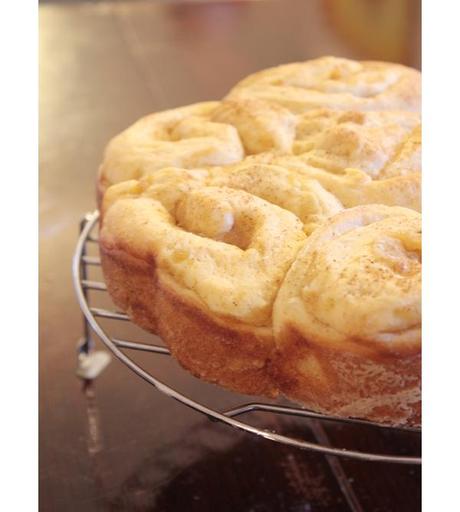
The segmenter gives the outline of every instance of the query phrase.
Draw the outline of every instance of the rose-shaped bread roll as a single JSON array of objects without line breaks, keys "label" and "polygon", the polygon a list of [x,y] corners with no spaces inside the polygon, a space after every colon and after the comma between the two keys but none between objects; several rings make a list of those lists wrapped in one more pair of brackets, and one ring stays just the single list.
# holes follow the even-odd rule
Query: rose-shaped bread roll
[{"label": "rose-shaped bread roll", "polygon": [[284,280],[274,305],[273,320],[277,352],[273,359],[273,377],[284,394],[312,409],[335,415],[365,418],[385,423],[418,425],[420,420],[421,294],[421,218],[419,213],[405,208],[368,205],[345,210],[327,221],[310,236],[293,263]]},{"label": "rose-shaped bread roll", "polygon": [[149,115],[141,119],[111,140],[105,151],[104,159],[99,169],[98,186],[98,197],[100,201],[104,192],[110,185],[144,176],[166,167],[198,168],[204,166],[221,165],[239,162],[244,156],[244,151],[237,131],[232,125],[211,121],[210,117],[220,102],[205,102]]},{"label": "rose-shaped bread roll", "polygon": [[149,179],[139,182],[134,180],[115,185],[108,190],[104,198],[100,245],[102,265],[109,292],[117,305],[128,313],[135,322],[163,338],[179,362],[197,376],[242,392],[274,395],[276,387],[267,374],[267,364],[274,348],[272,329],[272,307],[281,282],[305,238],[300,220],[293,214],[244,191],[227,188],[206,187],[186,179],[173,196],[168,185],[149,184]]},{"label": "rose-shaped bread roll", "polygon": [[398,64],[368,61],[359,62],[335,57],[323,57],[305,62],[293,63],[263,70],[247,77],[238,83],[226,97],[232,99],[245,99],[256,98],[275,103],[284,107],[295,113],[301,113],[311,109],[322,108],[337,110],[378,111],[395,110],[420,111],[421,78],[418,71]]}]

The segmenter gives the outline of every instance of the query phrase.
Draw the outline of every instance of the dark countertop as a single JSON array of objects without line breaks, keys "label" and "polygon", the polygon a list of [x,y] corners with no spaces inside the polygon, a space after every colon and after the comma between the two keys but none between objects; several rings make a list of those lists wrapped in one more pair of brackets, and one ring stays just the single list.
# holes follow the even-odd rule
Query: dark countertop
[{"label": "dark countertop", "polygon": [[[354,1],[354,10],[343,11],[344,2],[331,0],[206,3],[168,3],[133,1],[82,3],[42,3],[40,12],[40,510],[47,511],[289,511],[420,511],[420,467],[341,460],[339,464],[319,455],[271,443],[212,422],[154,390],[115,359],[94,383],[85,386],[75,375],[77,341],[82,334],[81,317],[72,287],[70,267],[81,215],[95,208],[95,175],[106,141],[143,114],[198,101],[221,98],[239,78],[264,67],[326,54],[397,61],[418,67],[420,62],[419,36],[420,10],[418,2]],[[323,426],[331,440],[348,447],[404,454],[417,449],[419,443],[409,435],[352,427]],[[139,360],[173,385],[220,408],[238,403],[238,397],[192,379],[172,361],[144,355]],[[315,439],[309,423],[260,414],[254,417],[257,424],[309,439]],[[125,327],[128,336],[135,328]]]}]

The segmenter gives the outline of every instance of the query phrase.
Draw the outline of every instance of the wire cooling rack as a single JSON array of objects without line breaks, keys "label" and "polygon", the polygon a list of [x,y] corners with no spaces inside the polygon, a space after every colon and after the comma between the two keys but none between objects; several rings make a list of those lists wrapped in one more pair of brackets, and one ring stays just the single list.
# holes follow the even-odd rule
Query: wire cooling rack
[{"label": "wire cooling rack", "polygon": [[[271,441],[288,445],[329,455],[339,456],[368,461],[390,462],[404,464],[421,464],[421,457],[374,453],[370,453],[331,446],[320,421],[314,423],[317,429],[313,429],[318,443],[314,443],[256,427],[244,420],[253,413],[259,411],[308,419],[364,425],[373,428],[410,431],[413,436],[420,436],[420,429],[412,428],[396,428],[362,420],[334,417],[321,414],[298,407],[288,406],[267,402],[257,402],[245,403],[226,410],[217,410],[180,392],[137,364],[128,354],[137,351],[147,352],[154,356],[170,356],[169,350],[164,346],[137,342],[118,338],[108,333],[98,320],[107,319],[117,322],[130,322],[129,317],[124,313],[110,309],[90,305],[89,290],[96,290],[103,293],[108,293],[104,281],[88,279],[88,266],[100,266],[100,257],[88,255],[88,244],[97,244],[98,240],[95,233],[100,213],[96,211],[85,215],[80,226],[80,235],[75,251],[72,264],[74,286],[80,307],[84,316],[84,336],[79,351],[79,357],[84,360],[92,351],[92,331],[96,334],[113,355],[140,377],[159,391],[214,420],[222,422],[230,426],[264,438]],[[91,370],[86,377],[93,378],[108,362],[107,358],[101,358],[97,364],[98,368],[91,377]],[[221,393],[232,393],[222,388]]]}]

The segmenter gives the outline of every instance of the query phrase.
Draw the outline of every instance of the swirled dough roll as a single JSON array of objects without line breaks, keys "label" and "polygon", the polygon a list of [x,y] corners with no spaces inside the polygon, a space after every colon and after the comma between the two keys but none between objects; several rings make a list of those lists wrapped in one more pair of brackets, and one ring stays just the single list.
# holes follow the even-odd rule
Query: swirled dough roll
[{"label": "swirled dough roll", "polygon": [[334,216],[311,235],[293,263],[281,287],[275,303],[273,320],[275,337],[278,351],[273,360],[274,377],[283,393],[313,409],[341,416],[362,417],[388,423],[418,424],[420,420],[421,290],[421,216],[416,212],[405,208],[370,205],[348,209]]},{"label": "swirled dough roll", "polygon": [[133,180],[113,186],[106,194],[103,205],[103,220],[100,238],[100,247],[104,274],[110,294],[118,306],[129,313],[133,320],[163,338],[181,364],[200,377],[245,392],[274,394],[276,387],[266,375],[267,362],[274,348],[271,319],[273,303],[282,280],[305,238],[300,221],[291,213],[243,191],[222,187],[189,186],[179,191],[174,201],[166,188],[148,187],[148,183]]},{"label": "swirled dough roll", "polygon": [[205,166],[221,165],[239,162],[244,156],[244,151],[236,128],[231,125],[212,121],[209,119],[220,102],[206,102],[152,114],[144,117],[112,139],[106,148],[104,158],[99,170],[98,185],[99,200],[110,185],[133,179],[137,179],[166,167],[199,168]]}]

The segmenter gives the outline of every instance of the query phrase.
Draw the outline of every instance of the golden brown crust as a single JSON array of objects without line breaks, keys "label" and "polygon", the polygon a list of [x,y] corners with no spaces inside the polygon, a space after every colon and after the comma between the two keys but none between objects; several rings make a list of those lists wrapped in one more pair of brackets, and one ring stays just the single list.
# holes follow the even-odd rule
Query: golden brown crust
[{"label": "golden brown crust", "polygon": [[272,359],[270,373],[284,395],[310,409],[337,416],[362,418],[387,424],[419,426],[421,421],[421,357],[420,353],[406,355],[402,354],[385,354],[381,351],[368,349],[358,354],[328,346],[323,346],[317,342],[310,342],[292,326],[285,325],[280,335],[283,339],[283,347]]},{"label": "golden brown crust", "polygon": [[155,334],[157,333],[156,317],[154,309],[148,305],[155,302],[157,290],[155,268],[153,264],[133,255],[119,247],[107,246],[101,240],[100,247],[100,253],[102,268],[108,291],[115,305],[128,314],[134,323]]},{"label": "golden brown crust", "polygon": [[161,336],[181,365],[196,376],[210,382],[216,383],[241,393],[271,396],[276,396],[277,392],[267,372],[267,365],[274,347],[271,329],[252,329],[242,324],[223,319],[218,320],[195,303],[187,299],[169,284],[167,278],[159,278],[156,266],[153,260],[148,262],[137,257],[122,248],[108,246],[101,239],[100,248],[102,266],[109,293],[116,305],[129,314],[133,322],[152,333]]},{"label": "golden brown crust", "polygon": [[160,282],[157,297],[158,331],[170,348],[174,356],[183,366],[196,376],[208,381],[213,382],[242,393],[259,395],[276,396],[276,389],[267,372],[267,365],[274,348],[272,335],[270,331],[265,334],[257,334],[245,326],[229,322],[216,322],[215,318],[185,300],[179,295]]}]

